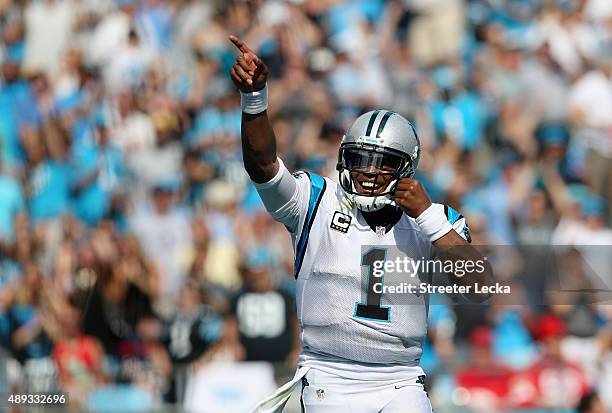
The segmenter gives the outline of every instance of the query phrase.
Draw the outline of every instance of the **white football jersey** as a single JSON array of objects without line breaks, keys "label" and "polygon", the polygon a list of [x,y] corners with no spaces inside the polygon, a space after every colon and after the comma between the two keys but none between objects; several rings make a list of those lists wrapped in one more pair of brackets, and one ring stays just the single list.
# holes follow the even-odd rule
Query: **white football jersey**
[{"label": "white football jersey", "polygon": [[[296,299],[303,351],[300,361],[304,366],[319,361],[359,364],[414,367],[418,366],[427,329],[428,295],[424,294],[413,297],[410,305],[398,301],[398,295],[380,294],[376,296],[368,295],[369,283],[362,282],[363,276],[367,277],[372,259],[384,258],[386,246],[394,246],[411,258],[433,258],[434,247],[413,219],[404,214],[389,232],[378,234],[370,228],[360,212],[350,201],[341,187],[329,178],[323,178],[313,173],[297,172],[292,177],[281,162],[280,171],[270,182],[257,185],[265,205],[275,218],[286,225],[292,235],[295,258],[294,270],[297,281]],[[454,229],[467,240],[469,235],[464,218],[451,208],[436,204],[445,210]],[[275,201],[275,192],[282,202]]]}]

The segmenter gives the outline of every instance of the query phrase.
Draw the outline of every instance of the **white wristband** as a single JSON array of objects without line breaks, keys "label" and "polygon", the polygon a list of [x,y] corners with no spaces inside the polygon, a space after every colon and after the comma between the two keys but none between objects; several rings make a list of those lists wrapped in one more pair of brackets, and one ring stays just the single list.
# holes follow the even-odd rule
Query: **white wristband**
[{"label": "white wristband", "polygon": [[240,92],[241,96],[241,108],[244,113],[253,114],[257,114],[267,110],[268,104],[268,88],[266,83],[263,89],[253,92],[248,93]]},{"label": "white wristband", "polygon": [[425,235],[429,238],[431,242],[434,242],[445,235],[453,229],[446,216],[442,208],[438,208],[436,204],[432,204],[415,219],[417,223]]}]

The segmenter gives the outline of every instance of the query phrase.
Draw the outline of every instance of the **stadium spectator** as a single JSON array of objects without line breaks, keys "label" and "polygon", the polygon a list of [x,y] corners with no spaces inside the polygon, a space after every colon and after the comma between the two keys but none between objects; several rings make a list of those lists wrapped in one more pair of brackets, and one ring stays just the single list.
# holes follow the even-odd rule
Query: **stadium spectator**
[{"label": "stadium spectator", "polygon": [[567,361],[563,358],[560,350],[561,341],[565,334],[565,324],[558,316],[549,313],[541,316],[537,321],[537,325],[535,329],[535,336],[541,347],[541,354],[539,359],[530,367],[513,378],[511,386],[511,395],[514,406],[527,407],[540,406],[550,408],[570,408],[576,405],[588,391],[590,385],[582,369],[573,363]]},{"label": "stadium spectator", "polygon": [[297,357],[296,352],[298,328],[294,315],[294,309],[293,298],[286,292],[275,286],[272,271],[273,262],[266,250],[253,250],[248,255],[243,272],[244,282],[243,287],[232,300],[231,315],[235,318],[237,327],[240,333],[240,340],[246,351],[245,361],[259,361],[282,362],[289,357]]},{"label": "stadium spectator", "polygon": [[192,242],[190,219],[190,212],[181,205],[175,204],[175,200],[178,183],[171,181],[158,183],[152,191],[152,205],[139,205],[129,220],[131,229],[139,240],[148,259],[152,261],[157,268],[159,276],[159,303],[161,311],[171,311],[175,308],[180,290],[187,274],[188,267],[187,258]]},{"label": "stadium spectator", "polygon": [[93,337],[81,333],[81,312],[67,302],[58,304],[62,307],[59,314],[56,314],[63,326],[61,335],[54,344],[53,357],[57,371],[59,386],[73,396],[69,402],[74,405],[83,406],[90,391],[106,382],[106,375],[103,368],[104,352],[100,343]]},{"label": "stadium spectator", "polygon": [[470,346],[471,356],[464,368],[456,372],[455,380],[459,388],[466,393],[464,396],[467,402],[467,406],[477,411],[497,411],[505,408],[509,405],[510,385],[513,371],[495,361],[492,351],[492,332],[488,327],[482,326],[473,330],[470,339]]},{"label": "stadium spectator", "polygon": [[3,167],[3,162],[0,160],[0,243],[9,243],[14,240],[15,232],[14,224],[18,215],[25,213],[25,200],[22,187],[15,178],[7,174]]}]

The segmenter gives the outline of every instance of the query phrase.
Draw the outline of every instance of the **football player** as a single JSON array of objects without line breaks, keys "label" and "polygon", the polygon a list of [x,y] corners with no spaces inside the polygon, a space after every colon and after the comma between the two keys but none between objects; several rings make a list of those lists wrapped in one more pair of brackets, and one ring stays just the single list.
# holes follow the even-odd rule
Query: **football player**
[{"label": "football player", "polygon": [[[257,407],[255,411],[280,412],[295,387],[302,383],[302,408],[308,413],[431,412],[431,406],[424,388],[424,373],[419,364],[427,326],[427,296],[420,296],[420,305],[388,305],[387,296],[372,291],[369,284],[361,282],[361,267],[372,259],[384,259],[385,248],[370,248],[364,253],[364,246],[382,245],[404,247],[407,255],[415,257],[431,257],[441,247],[468,246],[469,233],[463,217],[449,207],[432,203],[422,185],[413,178],[420,157],[420,144],[413,125],[397,113],[384,110],[371,111],[358,117],[342,139],[338,157],[339,184],[310,172],[290,173],[276,153],[275,135],[267,116],[267,66],[240,38],[229,36],[240,52],[229,74],[241,93],[242,117],[242,144],[244,165],[267,209],[274,219],[284,224],[291,234],[295,253],[296,301],[301,333],[302,351],[294,379]],[[460,285],[489,282],[483,274],[466,274],[453,280]],[[473,300],[487,299],[481,294],[470,294]]]}]

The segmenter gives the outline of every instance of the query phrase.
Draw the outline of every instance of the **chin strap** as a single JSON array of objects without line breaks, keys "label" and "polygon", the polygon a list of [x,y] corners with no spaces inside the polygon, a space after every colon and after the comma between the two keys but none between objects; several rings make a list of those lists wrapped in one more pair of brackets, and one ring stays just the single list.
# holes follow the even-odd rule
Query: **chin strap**
[{"label": "chin strap", "polygon": [[393,206],[397,208],[400,208],[393,200],[389,199],[389,201],[387,205],[389,205]]},{"label": "chin strap", "polygon": [[357,206],[358,209],[363,211],[370,212],[376,211],[382,209],[384,206],[392,204],[394,202],[385,195],[373,197],[358,195],[349,195],[352,199],[353,203]]}]

